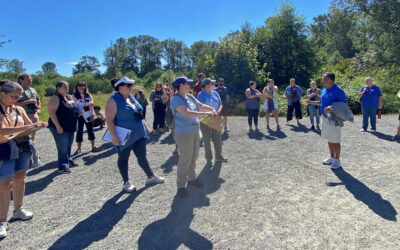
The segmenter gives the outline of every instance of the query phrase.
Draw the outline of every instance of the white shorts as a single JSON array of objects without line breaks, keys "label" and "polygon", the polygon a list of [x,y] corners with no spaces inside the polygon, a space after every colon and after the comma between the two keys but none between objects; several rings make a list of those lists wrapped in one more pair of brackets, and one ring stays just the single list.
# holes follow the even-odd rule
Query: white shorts
[{"label": "white shorts", "polygon": [[[266,100],[264,103],[264,110],[268,110],[268,103]],[[274,104],[274,111],[276,109],[277,110],[279,106],[277,105],[279,104]]]},{"label": "white shorts", "polygon": [[321,133],[321,137],[331,143],[340,143],[341,139],[341,134],[342,128],[339,126],[335,126],[335,124],[333,120],[330,120],[323,116],[322,118]]}]

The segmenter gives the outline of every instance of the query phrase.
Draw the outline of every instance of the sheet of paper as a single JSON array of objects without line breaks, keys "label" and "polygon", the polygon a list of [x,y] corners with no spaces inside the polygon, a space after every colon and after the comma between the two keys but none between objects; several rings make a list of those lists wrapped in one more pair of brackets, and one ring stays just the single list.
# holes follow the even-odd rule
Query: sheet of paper
[{"label": "sheet of paper", "polygon": [[[126,145],[125,144],[128,140],[132,131],[128,129],[116,126],[115,125],[115,129],[117,137],[120,139],[122,145]],[[107,130],[104,135],[102,139],[105,141],[112,142],[112,138],[111,134],[108,129]]]}]

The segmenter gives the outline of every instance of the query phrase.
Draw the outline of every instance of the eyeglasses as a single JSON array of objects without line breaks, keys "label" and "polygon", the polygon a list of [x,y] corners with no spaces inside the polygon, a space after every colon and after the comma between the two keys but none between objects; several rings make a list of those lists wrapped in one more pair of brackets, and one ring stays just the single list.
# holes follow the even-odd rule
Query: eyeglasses
[{"label": "eyeglasses", "polygon": [[86,85],[80,84],[78,85],[76,86],[78,87],[86,87]]}]

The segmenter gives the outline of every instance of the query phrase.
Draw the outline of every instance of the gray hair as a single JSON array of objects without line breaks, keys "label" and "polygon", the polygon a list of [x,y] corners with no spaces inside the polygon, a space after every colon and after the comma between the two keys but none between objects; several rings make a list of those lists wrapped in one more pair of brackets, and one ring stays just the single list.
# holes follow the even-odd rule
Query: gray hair
[{"label": "gray hair", "polygon": [[6,82],[1,86],[0,91],[1,92],[3,92],[7,94],[9,93],[22,92],[23,88],[22,89],[21,85],[15,82],[9,81],[10,82]]},{"label": "gray hair", "polygon": [[372,82],[373,80],[374,79],[370,77],[366,77],[365,80],[365,82],[370,81]]}]

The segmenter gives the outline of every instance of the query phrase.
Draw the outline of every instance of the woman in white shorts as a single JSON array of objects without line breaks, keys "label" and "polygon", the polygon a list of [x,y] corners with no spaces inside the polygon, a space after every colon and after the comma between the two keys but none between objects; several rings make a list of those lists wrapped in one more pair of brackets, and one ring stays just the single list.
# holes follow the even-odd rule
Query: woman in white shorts
[{"label": "woman in white shorts", "polygon": [[269,78],[267,86],[263,89],[263,95],[265,96],[264,105],[267,127],[268,131],[270,128],[269,123],[270,113],[273,113],[277,126],[277,129],[280,129],[279,123],[278,112],[278,87],[274,85],[274,80]]}]

